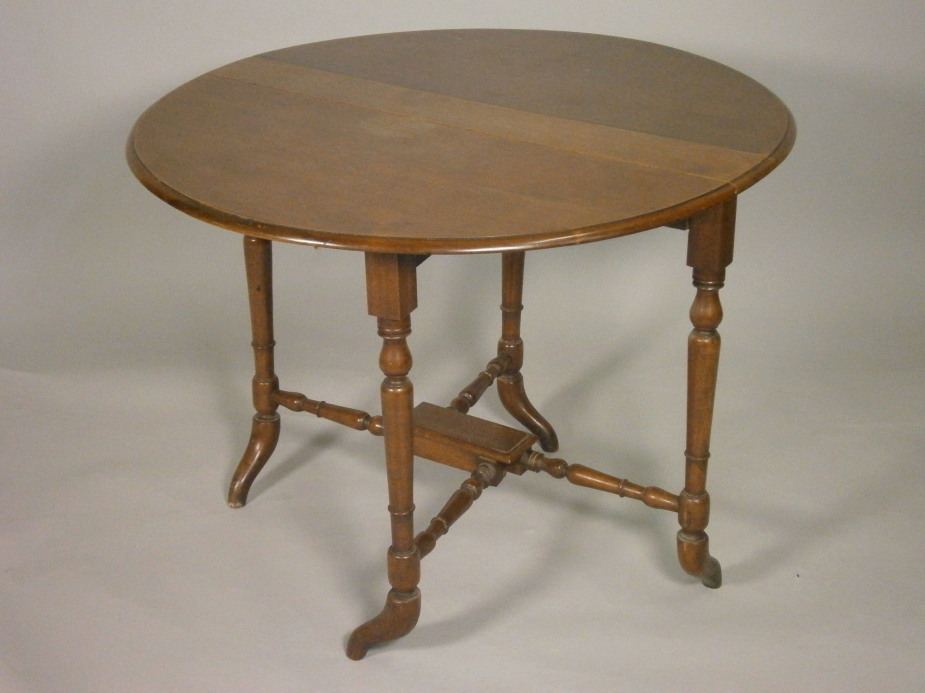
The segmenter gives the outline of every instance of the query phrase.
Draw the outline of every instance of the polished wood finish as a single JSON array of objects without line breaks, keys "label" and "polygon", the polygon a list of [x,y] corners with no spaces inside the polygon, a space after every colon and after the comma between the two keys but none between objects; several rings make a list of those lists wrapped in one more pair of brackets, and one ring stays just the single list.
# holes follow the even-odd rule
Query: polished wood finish
[{"label": "polished wood finish", "polygon": [[157,195],[196,217],[253,236],[327,247],[406,254],[524,250],[595,241],[674,223],[739,194],[774,168],[791,149],[795,130],[788,110],[773,94],[746,76],[714,62],[663,46],[627,39],[560,32],[465,30],[396,34],[308,44],[245,59],[199,77],[164,97],[140,118],[128,142],[128,158],[138,178]]},{"label": "polished wood finish", "polygon": [[423,401],[414,410],[415,437],[414,441],[415,455],[470,471],[477,468],[482,461],[490,461],[506,465],[516,464],[537,440],[534,435],[492,422],[465,415],[451,408],[444,408]]},{"label": "polished wood finish", "polygon": [[411,334],[410,313],[417,307],[416,268],[420,258],[391,254],[387,255],[366,253],[366,269],[369,313],[377,318],[378,332],[383,341],[378,363],[385,377],[380,388],[392,543],[388,551],[388,577],[392,588],[381,613],[354,630],[348,642],[347,653],[351,659],[361,659],[371,646],[400,637],[410,631],[416,623],[420,612],[420,593],[417,587],[420,577],[420,556],[414,541],[413,505],[413,387],[409,376],[413,360],[406,339]]},{"label": "polished wood finish", "polygon": [[451,403],[451,407],[465,414],[477,402],[488,388],[496,383],[501,403],[512,416],[539,438],[543,449],[549,452],[558,450],[558,437],[552,425],[541,415],[530,401],[526,393],[521,372],[524,359],[524,347],[520,332],[521,324],[525,253],[520,251],[502,253],[502,334],[499,340],[497,354],[467,387],[463,389]]},{"label": "polished wood finish", "polygon": [[481,495],[482,491],[490,485],[497,486],[505,475],[505,470],[501,465],[484,460],[473,470],[469,479],[465,480],[457,491],[450,498],[438,514],[431,521],[427,528],[416,536],[415,544],[421,557],[428,555],[435,547],[438,539],[446,534],[453,523],[461,517]]},{"label": "polished wood finish", "polygon": [[521,372],[524,358],[524,345],[520,335],[525,257],[525,252],[510,252],[502,254],[502,336],[498,344],[498,357],[504,359],[504,369],[498,379],[497,386],[501,402],[510,414],[538,437],[544,450],[551,452],[558,449],[558,437],[552,426],[533,406],[526,395]]},{"label": "polished wood finish", "polygon": [[505,370],[510,357],[503,355],[492,359],[482,371],[452,400],[450,407],[464,414],[468,412],[480,399],[485,392]]},{"label": "polished wood finish", "polygon": [[252,383],[253,401],[256,412],[253,419],[251,436],[246,449],[234,473],[228,495],[228,504],[232,507],[241,507],[245,504],[251,485],[274,451],[280,434],[280,418],[277,412],[278,404],[274,397],[279,388],[279,382],[274,370],[274,357],[272,275],[272,250],[270,241],[245,236],[244,241],[245,261],[252,329],[255,373]]},{"label": "polished wood finish", "polygon": [[719,588],[722,579],[720,563],[709,554],[709,539],[705,532],[709,517],[710,499],[705,489],[720,346],[720,338],[717,328],[723,317],[718,291],[723,287],[726,268],[732,261],[736,203],[734,199],[708,209],[690,218],[688,263],[693,269],[693,282],[697,292],[689,313],[693,327],[688,340],[687,438],[685,486],[679,498],[679,520],[681,528],[677,536],[678,555],[682,566],[688,573],[700,577],[705,586]]},{"label": "polished wood finish", "polygon": [[642,501],[646,506],[678,512],[680,505],[679,497],[663,489],[656,487],[644,487],[624,479],[618,478],[584,465],[570,464],[560,458],[549,458],[541,453],[532,451],[519,462],[519,466],[537,472],[544,472],[555,478],[564,479],[576,485]]},{"label": "polished wood finish", "polygon": [[[721,585],[721,568],[709,551],[707,473],[720,344],[720,291],[733,256],[737,196],[781,163],[793,144],[796,130],[787,108],[764,87],[735,71],[697,56],[639,41],[561,32],[458,30],[369,36],[298,46],[245,59],[203,75],[165,96],[140,118],[127,143],[127,160],[140,181],[163,200],[196,217],[243,234],[255,362],[252,435],[232,479],[228,503],[241,507],[256,476],[269,459],[280,435],[280,407],[383,437],[391,537],[386,566],[391,587],[381,613],[352,631],[347,656],[362,659],[370,648],[408,634],[420,618],[420,561],[487,489],[511,473],[539,472],[587,488],[635,500],[678,515],[677,551],[682,568],[710,588]],[[556,431],[528,399],[523,383],[524,341],[520,336],[526,251],[603,240],[662,225],[684,230],[695,292],[688,343],[687,423],[684,486],[677,494],[543,454],[559,447]],[[271,240],[364,251],[368,313],[376,319],[381,346],[381,415],[282,390],[274,369]],[[444,407],[413,401],[410,315],[418,304],[416,269],[432,253],[501,253],[501,334],[494,359]],[[459,468],[470,473],[424,530],[414,534],[414,456]],[[504,408],[525,431],[468,414],[493,384]]]},{"label": "polished wood finish", "polygon": [[302,411],[311,413],[320,418],[335,422],[357,430],[370,430],[371,425],[376,432],[374,420],[382,417],[374,417],[367,412],[338,405],[334,405],[326,402],[313,400],[300,393],[284,391],[277,391],[273,397],[274,401],[292,411]]}]

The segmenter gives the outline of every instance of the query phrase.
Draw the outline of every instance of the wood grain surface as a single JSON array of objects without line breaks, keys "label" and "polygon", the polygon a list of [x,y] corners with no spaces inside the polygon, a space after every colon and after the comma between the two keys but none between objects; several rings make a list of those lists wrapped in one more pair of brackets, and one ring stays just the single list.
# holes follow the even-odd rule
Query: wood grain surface
[{"label": "wood grain surface", "polygon": [[344,39],[294,47],[238,61],[195,79],[162,98],[139,119],[128,142],[128,158],[137,177],[158,196],[200,219],[256,237],[373,252],[444,253],[522,250],[595,241],[679,221],[738,194],[772,170],[788,153],[796,133],[790,112],[773,94],[747,76],[703,58],[655,44],[596,35],[538,31],[460,30],[403,33]]}]

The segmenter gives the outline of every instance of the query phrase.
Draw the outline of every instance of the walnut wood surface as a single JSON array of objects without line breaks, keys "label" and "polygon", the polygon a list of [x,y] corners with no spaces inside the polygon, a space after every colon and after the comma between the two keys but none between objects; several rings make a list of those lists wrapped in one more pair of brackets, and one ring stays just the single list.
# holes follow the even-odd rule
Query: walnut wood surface
[{"label": "walnut wood surface", "polygon": [[420,579],[420,556],[414,539],[413,466],[414,445],[413,400],[413,385],[408,375],[413,364],[407,338],[411,332],[410,314],[417,305],[416,268],[420,259],[413,256],[386,255],[366,253],[366,264],[369,313],[377,318],[378,333],[382,340],[379,363],[384,376],[380,391],[392,542],[387,554],[387,568],[391,589],[381,612],[354,630],[348,641],[347,654],[352,659],[362,659],[370,647],[405,635],[415,626],[420,613],[421,594],[417,586]]},{"label": "walnut wood surface", "polygon": [[484,460],[510,465],[517,463],[537,439],[534,435],[512,428],[464,414],[454,409],[441,407],[422,401],[414,410],[414,435],[415,455],[470,471],[477,468],[480,462]]},{"label": "walnut wood surface", "polygon": [[272,262],[272,245],[269,241],[245,236],[244,241],[245,266],[248,286],[252,333],[252,343],[255,365],[255,374],[252,381],[252,392],[255,411],[249,443],[234,473],[228,494],[228,504],[232,507],[242,507],[246,502],[251,485],[274,451],[280,435],[280,418],[277,412],[279,404],[274,398],[279,389],[279,382],[275,373],[273,321]]},{"label": "walnut wood surface", "polygon": [[596,35],[543,31],[463,30],[404,33],[344,39],[289,48],[235,62],[193,80],[161,99],[138,120],[126,150],[134,172],[149,189],[173,205],[199,218],[255,237],[367,251],[409,254],[523,250],[600,240],[679,221],[736,195],[772,170],[790,150],[795,132],[789,111],[773,94],[745,75],[703,58],[655,44]]}]

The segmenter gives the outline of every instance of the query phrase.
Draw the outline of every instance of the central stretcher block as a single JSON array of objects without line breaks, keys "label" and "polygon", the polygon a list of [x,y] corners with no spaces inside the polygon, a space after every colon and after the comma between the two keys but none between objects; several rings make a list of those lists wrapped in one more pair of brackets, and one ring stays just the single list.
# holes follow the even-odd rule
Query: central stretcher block
[{"label": "central stretcher block", "polygon": [[[471,472],[477,468],[480,461],[487,460],[508,466],[515,465],[538,440],[533,434],[461,413],[454,409],[423,402],[413,409],[414,441],[414,454],[423,458],[456,467]],[[518,467],[514,466],[510,471],[517,471]]]}]

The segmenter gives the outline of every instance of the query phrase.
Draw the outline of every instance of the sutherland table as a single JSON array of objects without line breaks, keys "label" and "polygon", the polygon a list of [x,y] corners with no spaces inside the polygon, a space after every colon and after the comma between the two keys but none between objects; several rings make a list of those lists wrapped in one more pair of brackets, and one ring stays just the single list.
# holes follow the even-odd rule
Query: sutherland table
[{"label": "sutherland table", "polygon": [[[715,62],[659,45],[604,36],[542,31],[460,30],[368,36],[297,46],[241,60],[198,77],[165,96],[140,117],[130,137],[126,155],[135,174],[156,196],[199,219],[243,234],[256,367],[252,436],[231,482],[229,505],[243,507],[251,483],[274,451],[280,431],[279,406],[384,437],[392,538],[387,564],[391,588],[381,613],[352,632],[347,656],[362,659],[370,646],[406,635],[418,620],[420,561],[488,486],[498,484],[506,473],[541,472],[583,486],[631,498],[678,515],[677,547],[682,568],[711,588],[721,584],[720,566],[707,549],[709,498],[705,486],[722,314],[718,293],[732,256],[737,195],[777,167],[792,147],[796,128],[787,107],[757,82]],[[687,231],[687,258],[696,292],[690,314],[685,483],[678,495],[544,455],[559,447],[555,430],[528,400],[523,387],[520,324],[525,251],[604,240],[669,225]],[[381,338],[381,416],[331,404],[280,388],[273,361],[271,241],[365,252],[368,306]],[[412,401],[409,316],[417,304],[416,269],[430,254],[501,253],[502,267],[501,335],[496,356],[447,407]],[[413,532],[413,456],[455,466],[471,474],[424,531]],[[466,412],[494,382],[505,408],[524,430],[472,417]]]}]

